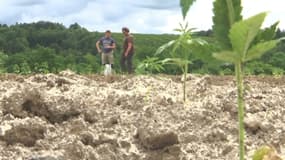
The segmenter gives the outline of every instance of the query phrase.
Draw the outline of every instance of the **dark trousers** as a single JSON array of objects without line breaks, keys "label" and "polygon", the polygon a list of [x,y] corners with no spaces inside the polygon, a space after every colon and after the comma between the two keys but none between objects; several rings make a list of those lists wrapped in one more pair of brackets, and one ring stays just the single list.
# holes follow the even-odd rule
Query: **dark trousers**
[{"label": "dark trousers", "polygon": [[134,53],[129,53],[127,57],[126,55],[125,57],[124,52],[121,57],[121,68],[124,73],[126,70],[126,68],[129,74],[133,73],[133,69],[132,58]]}]

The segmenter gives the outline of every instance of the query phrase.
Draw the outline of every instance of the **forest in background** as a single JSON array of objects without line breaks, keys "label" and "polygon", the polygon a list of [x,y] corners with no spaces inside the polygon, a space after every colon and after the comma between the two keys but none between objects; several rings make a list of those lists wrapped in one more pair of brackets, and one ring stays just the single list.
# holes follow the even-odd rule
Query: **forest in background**
[{"label": "forest in background", "polygon": [[[4,24],[0,24],[0,73],[17,73],[21,74],[42,73],[57,73],[63,70],[69,69],[81,74],[87,74],[100,73],[102,70],[101,60],[96,50],[95,44],[98,39],[104,35],[104,33],[96,32],[91,32],[76,23],[66,27],[62,24],[42,21],[34,23],[29,23],[17,24],[9,26]],[[216,41],[211,30],[207,31],[198,31],[193,35],[205,40],[209,43],[208,47],[189,57],[192,62],[189,67],[191,73],[223,75],[230,75],[234,74],[234,66],[217,60],[211,54],[219,49]],[[268,75],[282,75],[285,71],[285,41],[277,45],[277,47],[263,55],[260,59],[248,62],[245,69],[246,74],[255,75],[265,74]],[[146,63],[146,60],[155,57],[162,59],[168,56],[167,54],[154,55],[157,49],[162,45],[173,39],[177,38],[177,35],[171,34],[134,34],[135,46],[135,50],[134,63],[136,67],[142,63]],[[115,53],[115,64],[114,68],[117,73],[121,73],[119,63],[122,51],[123,35],[120,33],[112,33],[112,37],[116,40],[117,46]],[[175,66],[170,65],[158,72],[166,74],[179,74],[182,72]],[[136,68],[136,73],[140,74],[153,73],[157,73],[157,70]],[[276,34],[276,38],[285,37],[285,32],[278,29]]]}]

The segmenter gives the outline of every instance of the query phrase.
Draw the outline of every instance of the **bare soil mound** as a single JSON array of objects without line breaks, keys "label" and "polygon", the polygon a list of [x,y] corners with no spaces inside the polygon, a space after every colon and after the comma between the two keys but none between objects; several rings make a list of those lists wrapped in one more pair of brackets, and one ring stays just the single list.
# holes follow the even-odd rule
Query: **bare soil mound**
[{"label": "bare soil mound", "polygon": [[[187,91],[188,99],[186,103],[182,103],[182,85],[179,77],[161,76],[116,76],[107,82],[103,76],[96,75],[88,76],[81,76],[68,71],[65,71],[57,75],[52,74],[24,76],[14,75],[1,75],[0,83],[0,160],[133,160],[221,160],[238,159],[238,131],[235,83],[233,77],[203,76],[189,75],[187,79]],[[285,84],[284,77],[248,77],[245,83],[246,89],[246,116],[245,120],[246,132],[246,150],[248,159],[252,154],[254,150],[263,145],[273,145],[279,153],[285,155]]]}]

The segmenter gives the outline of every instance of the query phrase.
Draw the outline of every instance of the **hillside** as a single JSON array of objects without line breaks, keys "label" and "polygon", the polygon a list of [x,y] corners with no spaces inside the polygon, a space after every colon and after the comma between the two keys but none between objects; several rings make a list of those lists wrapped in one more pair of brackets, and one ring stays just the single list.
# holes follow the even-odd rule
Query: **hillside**
[{"label": "hillside", "polygon": [[[61,24],[41,21],[34,23],[25,23],[8,26],[4,24],[0,25],[0,73],[18,73],[22,74],[39,73],[58,73],[63,70],[69,69],[81,74],[99,73],[102,69],[100,62],[100,57],[97,53],[95,45],[96,41],[104,35],[102,32],[91,32],[76,23],[66,27]],[[220,49],[218,43],[212,36],[212,30],[207,31],[199,31],[193,35],[209,41],[209,46],[200,53],[191,54],[190,59],[192,63],[189,67],[190,73],[225,75],[230,75],[234,74],[233,66],[218,61],[212,57],[212,53]],[[169,57],[169,52],[159,55],[153,55],[159,47],[169,41],[175,39],[178,35],[166,34],[134,34],[135,49],[134,63],[136,67],[149,57],[157,56],[160,60]],[[274,49],[266,54],[260,59],[248,63],[245,69],[247,74],[256,75],[262,74],[273,75],[282,75],[285,70],[285,51],[285,44],[283,41]],[[115,51],[115,69],[117,73],[121,72],[119,64],[122,51],[122,45],[123,37],[121,33],[113,33],[112,37],[116,40],[118,48]],[[165,66],[165,70],[160,71],[165,74],[180,74],[180,70],[171,65]],[[278,30],[276,36],[277,39],[285,35],[285,31]],[[144,74],[145,71],[137,70],[137,74]],[[154,71],[152,73],[158,73]]]},{"label": "hillside", "polygon": [[[80,160],[105,160],[109,159],[134,160],[221,160],[238,159],[238,134],[236,94],[233,77],[227,76],[202,76],[190,75],[187,82],[188,101],[183,105],[180,78],[175,76],[115,76],[108,84],[101,75],[80,76],[69,71],[64,71],[57,75],[53,74],[39,74],[30,76],[10,75],[2,75],[0,83],[0,160]],[[275,147],[279,153],[285,154],[285,112],[284,108],[285,94],[285,77],[249,77],[246,81],[246,146],[247,157],[251,156],[254,150],[263,145],[269,144]]]}]

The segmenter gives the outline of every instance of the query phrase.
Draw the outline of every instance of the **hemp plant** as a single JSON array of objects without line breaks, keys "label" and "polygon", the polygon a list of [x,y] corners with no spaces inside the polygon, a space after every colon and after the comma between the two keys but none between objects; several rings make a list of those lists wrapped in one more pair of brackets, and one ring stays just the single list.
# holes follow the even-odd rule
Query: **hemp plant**
[{"label": "hemp plant", "polygon": [[[203,46],[207,44],[208,43],[204,40],[200,38],[193,37],[193,28],[189,28],[188,24],[186,21],[183,26],[180,22],[180,28],[173,30],[179,32],[179,35],[177,39],[170,41],[167,43],[158,48],[157,52],[156,50],[156,55],[161,54],[161,53],[166,51],[168,48],[172,47],[172,51],[170,53],[170,57],[165,59],[160,62],[165,65],[172,64],[178,66],[181,70],[183,73],[183,100],[185,103],[186,99],[186,82],[187,78],[186,77],[189,69],[188,67],[190,63],[191,65],[190,56],[193,54],[198,50],[200,50]],[[191,6],[195,1],[196,0],[180,0],[180,6],[182,11],[182,15],[185,22],[185,20],[186,16]]]},{"label": "hemp plant", "polygon": [[202,39],[192,37],[192,30],[194,29],[188,28],[188,24],[186,23],[184,27],[181,23],[179,29],[175,29],[175,31],[179,31],[180,35],[176,40],[173,40],[160,47],[157,51],[156,54],[160,54],[166,50],[167,48],[172,47],[172,49],[170,53],[170,58],[166,58],[162,60],[162,64],[167,65],[175,65],[179,67],[183,73],[183,100],[185,103],[186,99],[186,84],[188,69],[189,71],[188,65],[191,64],[190,58],[191,54],[194,54],[196,50],[207,44],[207,42]]},{"label": "hemp plant", "polygon": [[165,70],[162,63],[159,59],[158,57],[145,57],[147,58],[140,63],[139,64],[136,68],[136,73],[139,74],[152,74],[156,72],[161,72]]},{"label": "hemp plant", "polygon": [[245,144],[244,113],[244,104],[245,106],[244,97],[243,69],[246,62],[252,60],[261,56],[266,52],[271,49],[275,47],[280,40],[266,40],[257,42],[255,41],[257,36],[261,31],[261,27],[264,20],[267,14],[267,13],[263,12],[244,20],[234,23],[231,28],[229,33],[229,37],[232,48],[232,50],[228,50],[218,53],[214,53],[214,57],[220,60],[232,63],[235,67],[235,74],[237,86],[237,96],[238,108],[239,130],[239,156],[240,160],[244,160],[245,152],[244,146]]}]

